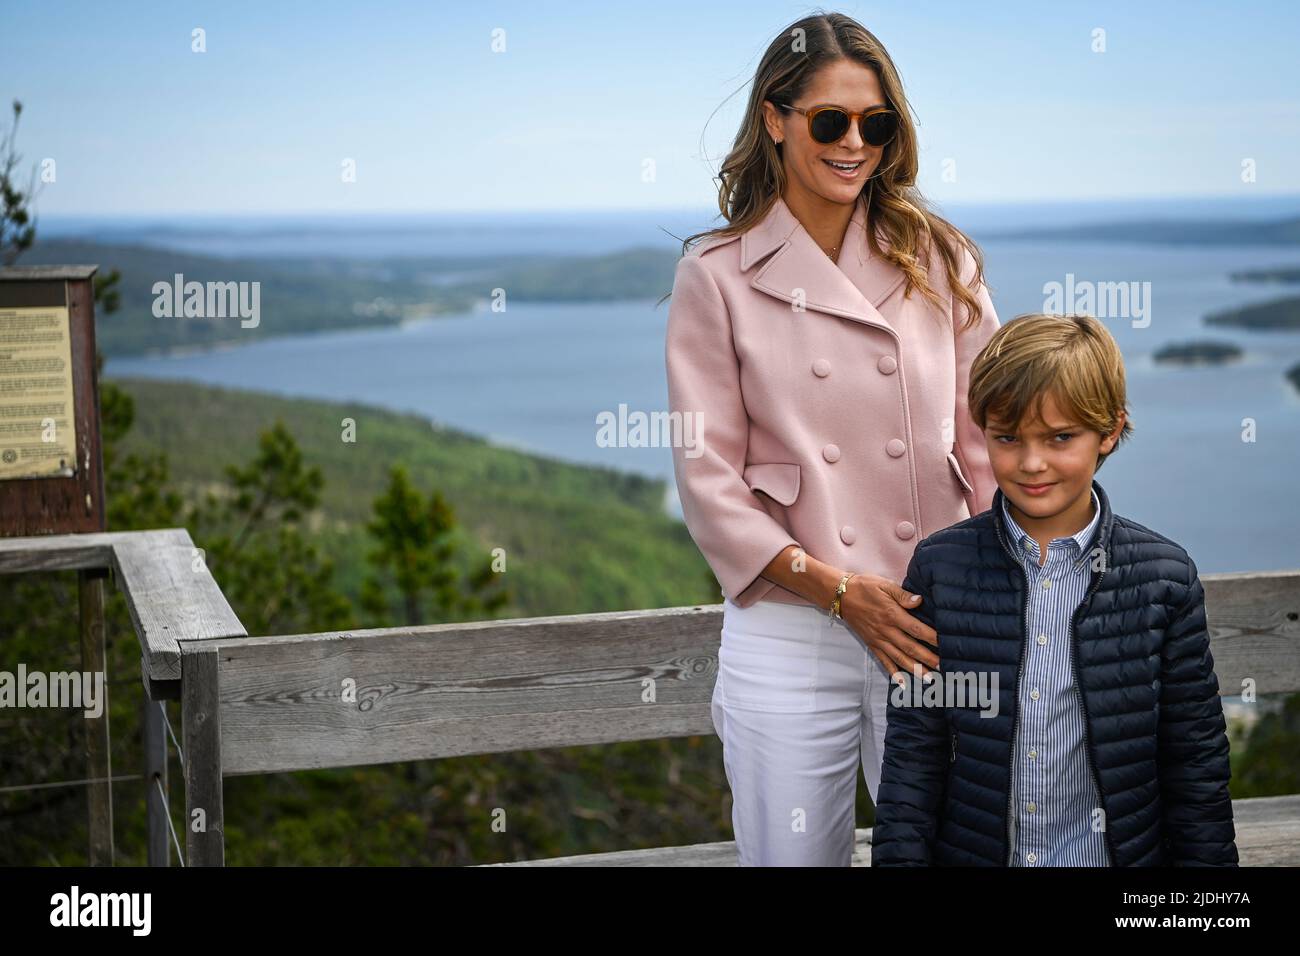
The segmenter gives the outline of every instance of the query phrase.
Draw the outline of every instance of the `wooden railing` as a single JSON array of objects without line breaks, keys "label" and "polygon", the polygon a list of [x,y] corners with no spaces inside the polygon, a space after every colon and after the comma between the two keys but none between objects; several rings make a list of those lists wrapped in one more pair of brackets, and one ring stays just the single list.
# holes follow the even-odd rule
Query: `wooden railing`
[{"label": "wooden railing", "polygon": [[[0,572],[110,568],[125,596],[142,649],[142,674],[149,702],[144,729],[151,865],[169,864],[165,699],[180,700],[186,809],[184,862],[189,865],[224,865],[223,777],[236,775],[337,767],[714,733],[709,706],[716,670],[722,606],[718,605],[292,635],[248,637],[184,529],[0,539]],[[1203,575],[1215,668],[1223,694],[1236,695],[1249,685],[1258,696],[1300,692],[1300,571]],[[1237,801],[1239,840],[1259,850],[1243,863],[1300,863],[1300,800],[1300,796]],[[727,862],[727,843],[531,862],[536,864]]]}]

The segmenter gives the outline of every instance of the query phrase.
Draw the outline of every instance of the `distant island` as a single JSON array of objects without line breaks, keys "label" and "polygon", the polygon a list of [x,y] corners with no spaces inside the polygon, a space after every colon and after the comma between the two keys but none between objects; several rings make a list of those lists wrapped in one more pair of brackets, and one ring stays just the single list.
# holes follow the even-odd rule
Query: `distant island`
[{"label": "distant island", "polygon": [[[1204,320],[1207,325],[1233,326],[1256,330],[1281,330],[1300,331],[1300,296],[1288,296],[1245,307],[1223,311],[1206,316]],[[1230,272],[1230,278],[1235,281],[1288,284],[1300,283],[1300,266]],[[1300,392],[1300,363],[1289,369],[1285,374],[1291,385]]]},{"label": "distant island", "polygon": [[986,238],[1011,239],[1080,239],[1186,245],[1256,245],[1287,246],[1300,245],[1300,216],[1271,221],[1249,220],[1152,220],[1082,225],[1070,227],[1011,231],[989,234]]},{"label": "distant island", "polygon": [[[1284,330],[1300,330],[1300,296],[1288,296],[1246,307],[1218,312],[1205,317],[1206,325],[1235,326],[1249,329]],[[1252,270],[1243,270],[1230,273],[1230,278],[1234,281],[1288,284],[1300,283],[1300,266]],[[1300,393],[1300,363],[1289,369],[1285,374],[1291,385]]]},{"label": "distant island", "polygon": [[1207,315],[1204,319],[1205,324],[1215,326],[1231,326],[1257,330],[1300,330],[1300,296],[1292,296],[1221,311]]},{"label": "distant island", "polygon": [[1195,365],[1217,365],[1240,359],[1243,353],[1239,347],[1232,343],[1217,341],[1202,340],[1168,345],[1155,352],[1153,356],[1154,361],[1160,364]]},{"label": "distant island", "polygon": [[1289,284],[1300,283],[1300,266],[1292,266],[1269,269],[1236,271],[1229,274],[1230,280],[1239,281]]}]

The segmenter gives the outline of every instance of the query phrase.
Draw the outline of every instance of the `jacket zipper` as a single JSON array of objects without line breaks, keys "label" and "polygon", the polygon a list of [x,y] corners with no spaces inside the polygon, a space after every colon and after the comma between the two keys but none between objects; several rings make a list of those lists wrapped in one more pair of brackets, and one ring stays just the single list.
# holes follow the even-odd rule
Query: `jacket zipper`
[{"label": "jacket zipper", "polygon": [[1110,857],[1110,863],[1114,867],[1116,858],[1111,839],[1109,826],[1110,821],[1105,809],[1104,794],[1088,730],[1089,724],[1089,717],[1079,678],[1077,660],[1077,636],[1075,630],[1076,619],[1090,601],[1099,586],[1106,569],[1105,564],[1087,593],[1084,600],[1071,616],[1069,631],[1071,658],[1071,672],[1074,682],[1074,688],[1083,716],[1083,733],[1086,753],[1091,773],[1103,806],[1104,823],[1103,838]]},{"label": "jacket zipper", "polygon": [[1029,579],[1023,565],[1012,552],[1005,538],[1005,533],[1000,514],[995,514],[994,523],[996,536],[1004,551],[1021,572],[1023,587],[1021,591],[1021,632],[1018,647],[1017,667],[1012,689],[1011,699],[1013,703],[1013,721],[1009,746],[1007,801],[1004,822],[1005,847],[1003,857],[1004,865],[1010,866],[1011,856],[1014,848],[1011,830],[1011,820],[1014,785],[1015,737],[1019,716],[1019,706],[1018,691],[1023,665],[1024,649],[1028,633],[1028,601]]},{"label": "jacket zipper", "polygon": [[1008,763],[1008,784],[1006,813],[1004,819],[1004,827],[1006,839],[1006,849],[1004,855],[1005,865],[1009,866],[1014,846],[1011,831],[1011,820],[1014,785],[1014,771],[1016,730],[1018,725],[1019,711],[1018,689],[1023,667],[1024,648],[1028,633],[1027,609],[1029,584],[1028,575],[1023,566],[1017,562],[1020,568],[1024,585],[1022,593],[1021,633],[1018,649],[1017,668],[1012,690],[1013,712],[1013,721],[1010,740],[1010,755]]}]

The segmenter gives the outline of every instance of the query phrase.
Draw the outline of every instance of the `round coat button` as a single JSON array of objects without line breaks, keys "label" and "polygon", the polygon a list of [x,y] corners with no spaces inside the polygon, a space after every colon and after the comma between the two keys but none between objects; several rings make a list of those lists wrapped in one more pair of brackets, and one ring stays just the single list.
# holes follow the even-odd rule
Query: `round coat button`
[{"label": "round coat button", "polygon": [[897,362],[892,356],[884,355],[878,361],[878,368],[880,372],[887,375],[894,373],[897,367]]},{"label": "round coat button", "polygon": [[823,456],[827,462],[835,463],[840,457],[840,450],[836,444],[830,443],[823,447]]},{"label": "round coat button", "polygon": [[905,540],[910,539],[915,533],[915,527],[910,521],[901,521],[896,526],[896,533],[899,538]]},{"label": "round coat button", "polygon": [[819,377],[825,377],[829,374],[831,366],[829,361],[825,358],[820,358],[815,360],[812,366],[813,373]]},{"label": "round coat button", "polygon": [[856,531],[853,526],[845,525],[840,530],[840,537],[844,544],[848,545],[852,545],[856,539]]},{"label": "round coat button", "polygon": [[886,445],[886,450],[889,455],[896,458],[901,456],[905,453],[906,445],[902,440],[896,438],[890,440]]}]

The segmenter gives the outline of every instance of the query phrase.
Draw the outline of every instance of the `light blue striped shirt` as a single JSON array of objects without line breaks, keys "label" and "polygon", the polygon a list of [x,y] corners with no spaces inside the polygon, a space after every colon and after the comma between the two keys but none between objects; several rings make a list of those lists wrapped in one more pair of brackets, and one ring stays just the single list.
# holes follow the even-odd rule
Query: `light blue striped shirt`
[{"label": "light blue striped shirt", "polygon": [[1087,526],[1073,536],[1055,538],[1049,543],[1046,561],[1040,569],[1040,545],[1012,519],[1004,495],[1002,509],[1010,545],[1024,567],[1029,585],[1022,666],[1017,698],[1018,716],[1012,760],[1011,866],[1111,866],[1102,827],[1105,823],[1085,744],[1083,711],[1071,667],[1070,622],[1091,584],[1091,562],[1087,550],[1100,519],[1100,504],[1094,487],[1092,491],[1093,516]]}]

